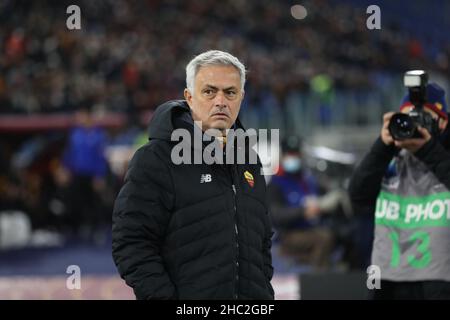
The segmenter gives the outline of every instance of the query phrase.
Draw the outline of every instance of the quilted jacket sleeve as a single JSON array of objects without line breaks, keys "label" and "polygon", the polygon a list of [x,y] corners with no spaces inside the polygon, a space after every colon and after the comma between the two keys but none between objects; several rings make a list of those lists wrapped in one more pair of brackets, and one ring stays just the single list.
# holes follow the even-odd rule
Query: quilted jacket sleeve
[{"label": "quilted jacket sleeve", "polygon": [[130,163],[123,186],[119,193],[115,203],[113,214],[112,239],[112,252],[114,261],[122,278],[132,287],[137,299],[174,299],[177,295],[176,290],[164,265],[161,253],[161,247],[170,216],[170,207],[173,202],[173,188],[170,174],[167,167],[151,149],[148,144],[137,151]]},{"label": "quilted jacket sleeve", "polygon": [[414,155],[425,164],[434,174],[439,181],[445,185],[447,189],[450,189],[450,155],[449,151],[445,149],[441,143],[435,139],[431,139],[420,149]]}]

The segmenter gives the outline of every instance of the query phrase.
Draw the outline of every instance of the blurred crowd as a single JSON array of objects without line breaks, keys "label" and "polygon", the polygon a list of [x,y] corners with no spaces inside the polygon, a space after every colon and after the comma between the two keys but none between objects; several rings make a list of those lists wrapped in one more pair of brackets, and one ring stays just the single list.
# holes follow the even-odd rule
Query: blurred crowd
[{"label": "blurred crowd", "polygon": [[[82,30],[69,31],[66,27],[66,7],[74,1],[46,1],[7,0],[0,2],[0,16],[2,23],[0,30],[0,113],[13,113],[55,112],[73,110],[79,102],[88,97],[95,101],[94,109],[132,112],[153,108],[163,101],[180,96],[184,85],[184,66],[191,57],[207,48],[216,48],[232,52],[246,63],[249,71],[246,103],[259,109],[282,107],[290,91],[326,91],[329,86],[354,90],[378,88],[390,73],[399,73],[412,66],[420,66],[429,70],[437,70],[448,74],[450,49],[448,44],[425,39],[419,39],[415,33],[401,29],[395,21],[383,20],[382,31],[369,31],[366,26],[367,15],[364,8],[349,5],[344,2],[318,0],[301,1],[308,11],[307,19],[297,20],[290,15],[291,1],[245,1],[229,0],[218,3],[214,1],[129,0],[76,1],[81,8]],[[316,75],[327,75],[321,78],[311,81]],[[407,7],[400,14],[408,14]]]}]

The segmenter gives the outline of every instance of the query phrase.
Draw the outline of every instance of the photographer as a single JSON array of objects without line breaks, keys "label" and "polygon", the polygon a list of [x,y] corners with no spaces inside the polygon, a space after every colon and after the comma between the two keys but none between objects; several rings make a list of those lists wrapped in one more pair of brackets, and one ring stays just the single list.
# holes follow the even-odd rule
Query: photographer
[{"label": "photographer", "polygon": [[[381,289],[373,291],[373,299],[450,299],[450,154],[448,116],[444,90],[436,84],[426,84],[426,74],[412,73],[408,72],[405,77],[405,85],[409,88],[409,92],[403,100],[399,113],[390,112],[383,115],[383,125],[380,136],[356,169],[350,183],[349,190],[356,214],[361,213],[375,213],[375,231],[372,255],[372,264],[378,266],[381,272]],[[417,77],[411,83],[407,77],[412,75]]]}]

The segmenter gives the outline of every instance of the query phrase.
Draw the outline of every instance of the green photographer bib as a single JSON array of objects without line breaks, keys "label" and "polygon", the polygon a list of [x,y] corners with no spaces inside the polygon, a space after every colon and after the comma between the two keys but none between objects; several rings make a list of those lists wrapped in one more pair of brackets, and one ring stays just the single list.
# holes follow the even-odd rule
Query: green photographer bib
[{"label": "green photographer bib", "polygon": [[425,165],[404,149],[391,163],[388,173],[383,179],[381,190],[377,200],[375,216],[375,235],[372,256],[372,264],[380,267],[382,280],[397,281],[445,280],[450,282],[450,191],[427,169]]}]

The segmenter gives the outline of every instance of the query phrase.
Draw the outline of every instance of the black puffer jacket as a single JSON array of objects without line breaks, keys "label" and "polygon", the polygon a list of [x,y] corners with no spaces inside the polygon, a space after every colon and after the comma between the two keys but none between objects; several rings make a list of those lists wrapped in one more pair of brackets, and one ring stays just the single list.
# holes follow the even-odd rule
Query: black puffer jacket
[{"label": "black puffer jacket", "polygon": [[[264,176],[260,175],[260,164],[251,165],[189,164],[174,165],[171,160],[171,149],[177,142],[170,142],[173,129],[182,127],[193,132],[193,123],[188,106],[183,100],[166,102],[156,110],[150,125],[150,141],[136,152],[130,164],[124,184],[116,200],[113,215],[113,257],[120,274],[133,289],[138,299],[273,299],[273,290],[270,282],[273,272],[270,249],[272,232],[266,202],[266,188]],[[246,170],[255,178],[253,187],[244,176]]]}]

